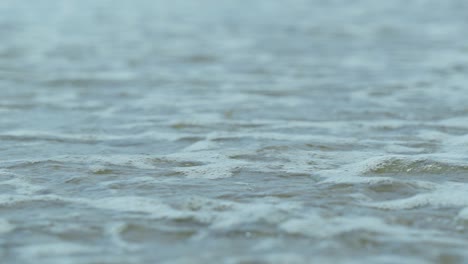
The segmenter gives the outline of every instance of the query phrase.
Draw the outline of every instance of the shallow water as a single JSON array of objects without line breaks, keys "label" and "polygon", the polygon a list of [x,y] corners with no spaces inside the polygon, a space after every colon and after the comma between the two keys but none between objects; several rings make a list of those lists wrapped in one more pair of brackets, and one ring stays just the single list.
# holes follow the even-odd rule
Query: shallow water
[{"label": "shallow water", "polygon": [[0,1],[0,263],[296,263],[468,263],[468,23],[468,2],[462,0],[376,1],[319,1],[295,0],[213,1],[158,0],[120,1],[20,1]]}]

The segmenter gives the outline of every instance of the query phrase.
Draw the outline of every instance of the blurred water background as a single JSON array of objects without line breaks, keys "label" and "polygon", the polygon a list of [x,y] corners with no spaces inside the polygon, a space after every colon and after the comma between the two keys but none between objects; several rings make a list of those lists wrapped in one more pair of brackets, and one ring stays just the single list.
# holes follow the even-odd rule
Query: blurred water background
[{"label": "blurred water background", "polygon": [[109,263],[233,263],[468,263],[468,0],[371,1],[319,0],[220,0],[134,0],[72,0],[28,1],[2,0],[0,8],[0,263]]}]

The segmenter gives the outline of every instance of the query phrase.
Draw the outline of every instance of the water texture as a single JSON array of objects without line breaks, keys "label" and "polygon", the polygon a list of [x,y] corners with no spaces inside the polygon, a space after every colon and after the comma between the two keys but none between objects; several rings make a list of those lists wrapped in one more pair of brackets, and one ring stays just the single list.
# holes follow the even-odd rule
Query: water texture
[{"label": "water texture", "polygon": [[468,0],[371,1],[319,0],[186,1],[144,0],[70,0],[28,1],[2,0],[0,4],[0,263],[94,264],[143,263],[181,264],[186,263],[468,263]]}]

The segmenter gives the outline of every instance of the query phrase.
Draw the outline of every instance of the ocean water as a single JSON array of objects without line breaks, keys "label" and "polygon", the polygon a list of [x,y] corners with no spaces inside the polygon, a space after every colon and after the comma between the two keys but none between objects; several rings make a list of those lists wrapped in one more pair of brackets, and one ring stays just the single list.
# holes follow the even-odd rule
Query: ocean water
[{"label": "ocean water", "polygon": [[155,263],[173,264],[200,263],[252,264],[257,263],[468,263],[468,2],[463,0],[372,1],[318,0],[220,0],[134,0],[71,0],[27,1],[4,0],[0,2],[0,263],[92,264]]}]

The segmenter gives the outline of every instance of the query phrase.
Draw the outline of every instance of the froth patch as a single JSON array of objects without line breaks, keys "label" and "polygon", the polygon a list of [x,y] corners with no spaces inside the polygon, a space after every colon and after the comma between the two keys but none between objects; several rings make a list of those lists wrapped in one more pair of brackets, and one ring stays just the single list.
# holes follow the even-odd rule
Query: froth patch
[{"label": "froth patch", "polygon": [[464,162],[463,160],[457,159],[449,155],[422,155],[384,155],[386,156],[381,156],[369,158],[363,157],[364,160],[343,165],[337,168],[321,171],[320,174],[327,178],[334,177],[337,175],[345,174],[350,177],[356,176],[360,177],[365,176],[379,176],[412,175],[430,175],[453,174],[461,174],[468,173],[468,163]]},{"label": "froth patch", "polygon": [[423,174],[421,173],[430,174],[453,173],[468,172],[468,164],[459,164],[442,161],[438,161],[426,158],[411,158],[403,156],[393,156],[389,157],[376,158],[369,160],[363,169],[363,173],[368,174],[396,174],[400,173],[411,174]]},{"label": "froth patch", "polygon": [[278,224],[288,219],[291,215],[299,211],[302,207],[300,204],[291,202],[292,203],[281,202],[280,204],[273,201],[263,201],[265,202],[258,201],[257,203],[251,204],[236,204],[233,210],[220,214],[216,215],[213,223],[211,227],[215,229],[220,229],[224,230],[237,227],[241,225],[252,223],[264,223],[274,225]]},{"label": "froth patch", "polygon": [[17,194],[24,195],[29,195],[34,194],[44,189],[42,187],[29,183],[24,177],[17,175],[14,176],[16,177],[6,181],[1,182],[3,183],[1,184],[8,184],[14,187]]},{"label": "froth patch", "polygon": [[233,173],[230,167],[221,167],[218,165],[208,165],[206,166],[200,167],[178,168],[175,171],[180,172],[190,178],[196,178],[215,179],[231,177]]}]

